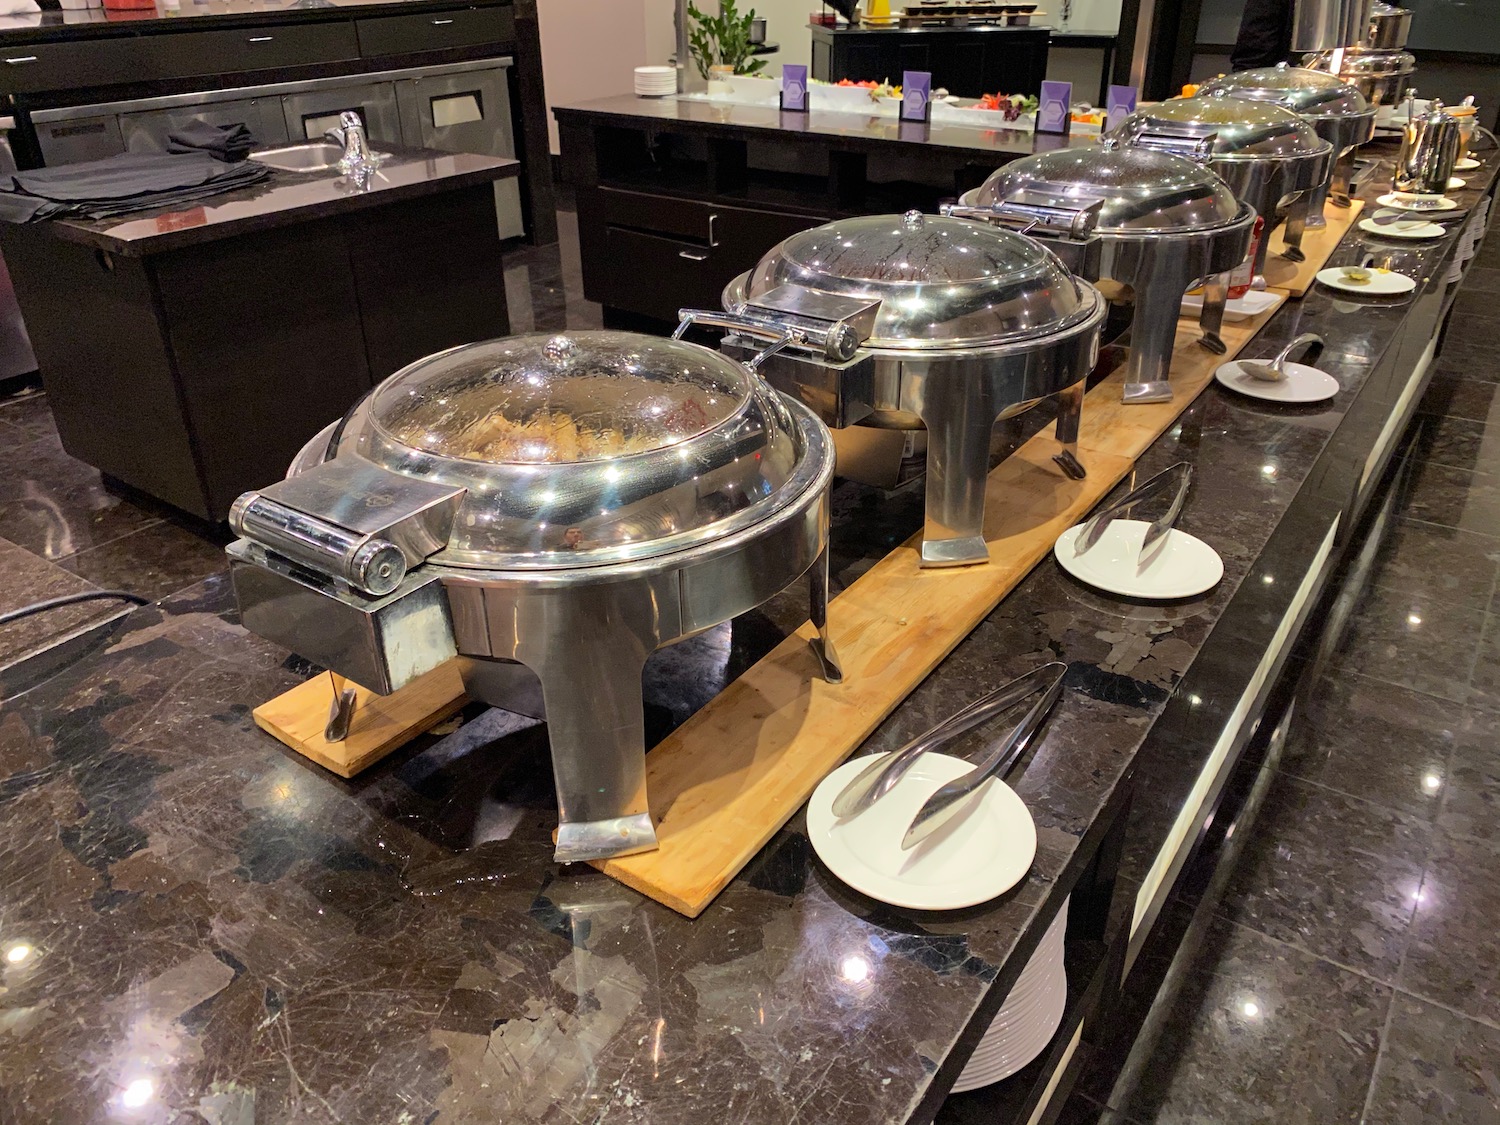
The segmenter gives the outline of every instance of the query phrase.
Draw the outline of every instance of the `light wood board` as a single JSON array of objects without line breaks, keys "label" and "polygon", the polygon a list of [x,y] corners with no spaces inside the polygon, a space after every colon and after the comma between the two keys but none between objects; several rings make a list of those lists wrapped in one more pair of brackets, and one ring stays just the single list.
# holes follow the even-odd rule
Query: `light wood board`
[{"label": "light wood board", "polygon": [[1316,274],[1325,267],[1335,248],[1358,218],[1365,205],[1363,200],[1356,199],[1346,208],[1336,206],[1330,199],[1325,205],[1326,226],[1319,228],[1308,228],[1304,234],[1301,248],[1307,259],[1301,263],[1294,263],[1280,256],[1284,249],[1283,228],[1278,228],[1272,236],[1265,268],[1267,288],[1284,292],[1296,297],[1303,297],[1315,282]]},{"label": "light wood board", "polygon": [[1058,448],[1050,426],[999,465],[988,477],[985,530],[992,561],[984,566],[924,571],[918,564],[919,537],[912,538],[872,567],[830,603],[830,629],[845,672],[843,685],[823,683],[808,645],[810,625],[785,640],[647,755],[648,790],[660,846],[656,851],[596,862],[610,876],[689,917],[696,917],[808,798],[817,783],[860,745],[876,727],[1050,551],[1056,538],[1097,504],[1205,387],[1217,366],[1238,353],[1286,298],[1275,305],[1255,319],[1223,326],[1228,355],[1216,356],[1199,346],[1196,322],[1181,321],[1172,368],[1173,402],[1125,407],[1120,401],[1123,371],[1098,384],[1088,396],[1079,440],[1089,477],[1079,483],[1064,478],[1050,460]]},{"label": "light wood board", "polygon": [[449,661],[384,697],[350,681],[345,682],[356,691],[355,707],[346,739],[330,743],[323,737],[333,696],[333,684],[328,673],[322,673],[257,707],[252,714],[257,725],[297,752],[345,778],[352,777],[459,710],[467,700],[456,661]]}]

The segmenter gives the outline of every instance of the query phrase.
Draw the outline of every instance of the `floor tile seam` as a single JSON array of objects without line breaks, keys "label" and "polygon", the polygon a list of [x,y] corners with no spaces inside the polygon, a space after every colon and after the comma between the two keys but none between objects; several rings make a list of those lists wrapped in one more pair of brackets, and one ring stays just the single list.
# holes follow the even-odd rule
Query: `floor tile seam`
[{"label": "floor tile seam", "polygon": [[1431,818],[1415,812],[1358,795],[1325,782],[1294,773],[1278,766],[1275,772],[1284,777],[1319,788],[1325,791],[1356,802],[1364,806],[1415,818],[1431,826],[1435,821],[1436,814]]},{"label": "floor tile seam", "polygon": [[[1473,608],[1473,605],[1488,606],[1488,599],[1482,602],[1478,600],[1471,604],[1459,601],[1440,595],[1428,595],[1424,593],[1376,579],[1371,579],[1367,587],[1399,595],[1414,595],[1419,594],[1439,607],[1460,611]],[[1493,597],[1494,581],[1493,576],[1486,599]],[[1351,620],[1358,620],[1360,616],[1356,614]]]},{"label": "floor tile seam", "polygon": [[1393,986],[1387,1000],[1387,1011],[1384,1019],[1368,1081],[1366,1096],[1360,1114],[1361,1125],[1367,1120],[1372,1110],[1381,1066],[1385,1056],[1390,1032],[1394,1019],[1396,997],[1399,991]]},{"label": "floor tile seam", "polygon": [[[1408,691],[1415,691],[1420,690],[1400,681],[1368,672],[1360,671],[1351,668],[1341,667],[1338,674],[1355,673],[1375,682]],[[1422,692],[1452,706],[1461,707],[1468,705],[1467,694],[1467,683],[1464,687],[1465,698],[1455,699],[1430,692]]]},{"label": "floor tile seam", "polygon": [[1414,452],[1411,459],[1414,467],[1413,471],[1419,471],[1421,466],[1429,466],[1450,471],[1467,473],[1473,476],[1481,476],[1491,480],[1500,476],[1500,463],[1493,469],[1481,469],[1452,464],[1432,459],[1431,457]]},{"label": "floor tile seam", "polygon": [[1433,998],[1405,985],[1397,984],[1394,990],[1397,995],[1413,999],[1440,1009],[1449,1014],[1474,1023],[1491,1030],[1500,1031],[1500,1020],[1477,1015]]},{"label": "floor tile seam", "polygon": [[64,560],[71,559],[87,551],[109,546],[166,522],[162,517],[151,517],[147,523],[139,527],[106,540],[72,552],[68,554],[49,558],[22,545],[16,544],[34,557],[55,565],[61,565]]},{"label": "floor tile seam", "polygon": [[1214,916],[1232,927],[1249,931],[1277,945],[1282,946],[1365,980],[1384,989],[1394,991],[1397,986],[1394,980],[1387,980],[1368,971],[1345,963],[1318,952],[1298,942],[1288,940],[1266,931],[1255,925],[1228,916],[1223,909],[1225,899],[1214,907]]},{"label": "floor tile seam", "polygon": [[1424,519],[1420,516],[1397,512],[1397,518],[1399,522],[1419,525],[1419,530],[1446,531],[1456,531],[1464,535],[1493,541],[1500,547],[1500,532],[1493,534],[1465,528],[1458,528]]},{"label": "floor tile seam", "polygon": [[[1479,640],[1465,680],[1465,694],[1463,705],[1468,707],[1470,698],[1473,694],[1475,677],[1484,653],[1485,644],[1492,631],[1496,626],[1497,620],[1496,616],[1486,610],[1479,634]],[[1491,599],[1494,591],[1492,585]]]},{"label": "floor tile seam", "polygon": [[1325,671],[1322,676],[1331,680],[1342,677],[1349,677],[1375,685],[1399,687],[1405,693],[1424,697],[1428,701],[1441,706],[1454,706],[1454,700],[1420,688],[1397,684],[1393,681],[1382,678],[1363,671],[1351,668],[1342,668],[1334,675]]}]

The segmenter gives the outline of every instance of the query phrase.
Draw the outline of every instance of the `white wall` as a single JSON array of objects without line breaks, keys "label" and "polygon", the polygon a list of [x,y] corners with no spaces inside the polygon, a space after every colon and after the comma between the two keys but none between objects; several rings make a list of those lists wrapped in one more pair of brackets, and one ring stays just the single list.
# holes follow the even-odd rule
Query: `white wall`
[{"label": "white wall", "polygon": [[665,58],[648,59],[647,36],[647,7],[659,5],[664,0],[539,0],[539,26],[552,153],[558,152],[557,128],[550,111],[555,104],[569,104],[633,91],[633,69],[650,61],[665,62]]}]

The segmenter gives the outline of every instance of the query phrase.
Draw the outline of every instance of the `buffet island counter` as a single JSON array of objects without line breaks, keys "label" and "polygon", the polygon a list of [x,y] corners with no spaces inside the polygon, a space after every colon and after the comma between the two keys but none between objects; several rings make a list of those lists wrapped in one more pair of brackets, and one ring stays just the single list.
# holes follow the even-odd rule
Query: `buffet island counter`
[{"label": "buffet island counter", "polygon": [[[1065,690],[1035,751],[1012,782],[1037,824],[1036,860],[1014,890],[974,908],[932,913],[887,906],[849,890],[812,852],[804,816],[797,814],[696,919],[685,918],[592,869],[555,865],[546,728],[515,713],[471,708],[457,731],[432,733],[350,782],[296,758],[254,727],[249,711],[317,670],[240,628],[226,578],[133,613],[70,667],[31,687],[13,672],[0,718],[0,942],[7,950],[3,1017],[9,1033],[0,1105],[18,1122],[82,1120],[130,1113],[142,1120],[554,1121],[687,1122],[715,1114],[753,1122],[1050,1121],[1123,1000],[1149,990],[1140,951],[1166,931],[1163,910],[1208,842],[1227,779],[1275,736],[1287,682],[1336,614],[1327,614],[1412,416],[1493,184],[1493,161],[1454,196],[1467,215],[1439,238],[1398,251],[1416,289],[1398,300],[1336,295],[1319,286],[1278,310],[1244,354],[1267,358],[1301,332],[1318,331],[1338,394],[1318,406],[1284,407],[1209,385],[1136,463],[1140,479],[1183,461],[1193,466],[1193,491],[1178,524],[1219,551],[1225,574],[1206,595],[1167,603],[1131,602],[1091,591],[1046,557],[876,730],[861,752],[893,749],[992,688],[1046,660],[1066,664]],[[806,591],[794,585],[750,613],[655,654],[644,670],[647,739],[658,742],[807,619]],[[1031,959],[1060,932],[1067,975],[1064,1015],[1046,1050],[1005,1082],[949,1097],[977,1044]],[[922,527],[922,493],[841,483],[832,490],[832,582],[842,589]],[[1001,424],[1012,449],[1050,421],[1045,405]],[[1385,242],[1355,230],[1334,251],[1333,265],[1356,263]]]}]

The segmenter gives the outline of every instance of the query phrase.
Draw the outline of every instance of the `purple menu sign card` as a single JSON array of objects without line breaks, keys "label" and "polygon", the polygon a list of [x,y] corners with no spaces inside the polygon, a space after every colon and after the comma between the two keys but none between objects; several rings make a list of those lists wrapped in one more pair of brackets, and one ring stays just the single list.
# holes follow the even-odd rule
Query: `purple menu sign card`
[{"label": "purple menu sign card", "polygon": [[782,70],[781,107],[783,111],[808,112],[807,65],[784,64]]},{"label": "purple menu sign card", "polygon": [[1137,106],[1138,90],[1133,86],[1110,85],[1108,92],[1105,127],[1106,131],[1114,131],[1130,113],[1134,112]]},{"label": "purple menu sign card", "polygon": [[1065,133],[1069,132],[1071,94],[1071,83],[1056,81],[1042,81],[1038,107],[1035,130],[1042,133]]},{"label": "purple menu sign card", "polygon": [[931,72],[909,72],[903,72],[900,118],[906,121],[928,121],[930,113]]}]

